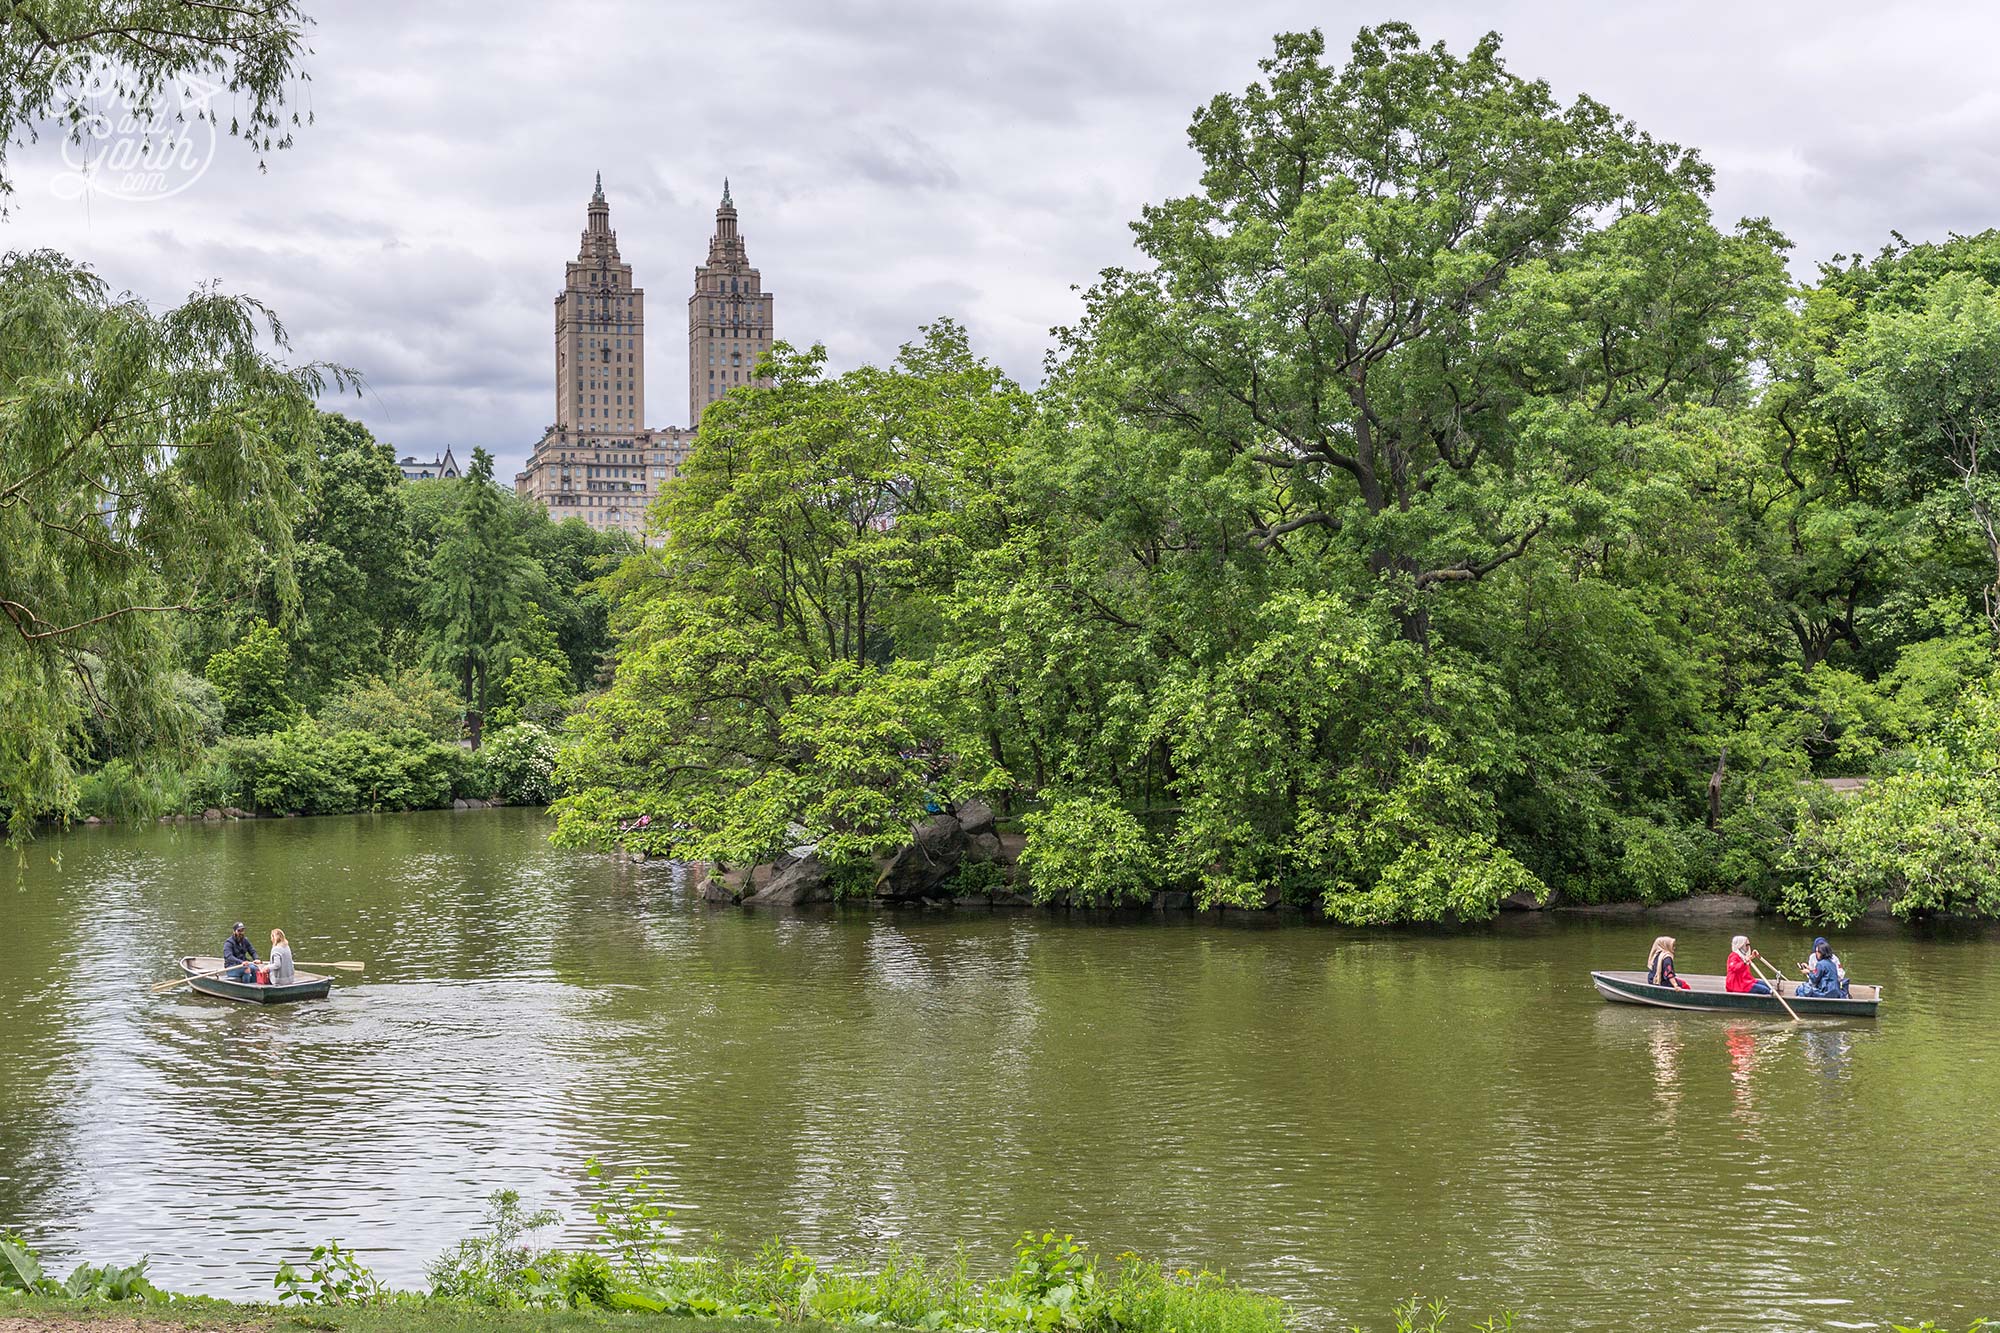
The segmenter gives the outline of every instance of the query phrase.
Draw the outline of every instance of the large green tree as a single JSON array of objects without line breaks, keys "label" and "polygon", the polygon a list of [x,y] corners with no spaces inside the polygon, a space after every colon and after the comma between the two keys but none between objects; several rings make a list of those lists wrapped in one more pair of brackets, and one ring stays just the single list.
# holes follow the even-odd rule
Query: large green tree
[{"label": "large green tree", "polygon": [[335,413],[321,413],[315,457],[301,481],[309,499],[295,531],[293,562],[298,584],[297,610],[285,627],[297,674],[293,685],[302,703],[315,707],[337,682],[380,671],[388,661],[407,662],[415,655],[411,635],[414,589],[404,504],[405,487],[391,447],[376,440],[366,427]]},{"label": "large green tree", "polygon": [[422,601],[427,660],[459,682],[469,738],[476,749],[494,687],[505,668],[518,635],[533,611],[532,595],[541,573],[528,556],[504,494],[493,483],[493,456],[482,448],[474,448],[471,466],[460,480],[435,484],[449,488],[450,506],[435,553],[424,571]]},{"label": "large green tree", "polygon": [[1541,539],[1576,529],[1574,492],[1615,463],[1625,427],[1738,390],[1755,320],[1783,291],[1777,238],[1760,222],[1729,236],[1714,229],[1703,201],[1710,172],[1691,152],[1653,140],[1587,97],[1563,107],[1546,86],[1508,72],[1491,35],[1461,58],[1398,25],[1363,30],[1346,65],[1329,64],[1318,32],[1280,37],[1261,84],[1211,101],[1189,130],[1205,166],[1202,192],[1148,208],[1135,228],[1146,268],[1109,272],[1088,297],[1086,321],[1065,338],[1071,373],[1114,402],[1121,417],[1226,462],[1242,459],[1259,482],[1236,519],[1240,541],[1351,553],[1388,589],[1407,636],[1421,643],[1438,594],[1500,570]]},{"label": "large green tree", "polygon": [[1665,856],[1668,886],[1693,872],[1675,842],[1705,770],[1683,741],[1716,691],[1684,612],[1716,601],[1692,580],[1688,506],[1660,485],[1700,474],[1698,450],[1750,401],[1749,360],[1786,290],[1780,239],[1761,221],[1723,232],[1707,211],[1708,169],[1690,152],[1656,141],[1586,97],[1568,105],[1507,69],[1491,36],[1460,56],[1392,25],[1362,31],[1344,65],[1329,62],[1318,33],[1282,36],[1259,84],[1204,107],[1189,134],[1205,165],[1201,192],[1148,208],[1135,228],[1145,266],[1106,273],[1063,343],[1021,492],[1054,525],[988,601],[1001,610],[992,694],[1020,714],[1036,772],[1051,784],[1161,801],[1172,860],[1211,903],[1298,896],[1357,921],[1486,913],[1509,891],[1602,891],[1583,868]]},{"label": "large green tree", "polygon": [[708,410],[692,457],[658,504],[665,548],[633,558],[619,576],[623,651],[612,689],[590,707],[562,770],[572,794],[558,805],[558,840],[577,845],[619,841],[701,860],[754,861],[799,843],[815,843],[827,861],[855,871],[905,836],[928,805],[980,785],[991,776],[984,745],[936,663],[956,579],[997,534],[996,466],[1026,416],[1026,396],[970,351],[962,330],[945,322],[902,350],[893,366],[826,376],[823,351],[777,348],[764,367],[774,386],[734,393]]},{"label": "large green tree", "polygon": [[553,523],[539,502],[516,498],[514,503],[529,552],[544,576],[535,598],[567,662],[571,693],[592,688],[610,673],[609,653],[612,647],[609,599],[596,583],[638,548],[631,536],[621,531],[593,529],[579,517]]},{"label": "large green tree", "polygon": [[93,717],[146,753],[184,751],[195,719],[176,683],[178,617],[227,607],[262,569],[270,571],[281,600],[292,598],[291,533],[303,499],[294,476],[314,437],[314,397],[342,374],[317,366],[288,367],[265,349],[286,347],[284,328],[256,302],[202,290],[178,307],[156,312],[134,297],[113,297],[97,277],[58,256],[39,251],[0,260],[0,641],[0,695],[8,700],[8,724],[0,730],[0,796],[13,838],[24,837],[36,817],[65,811],[74,799],[79,733]]}]

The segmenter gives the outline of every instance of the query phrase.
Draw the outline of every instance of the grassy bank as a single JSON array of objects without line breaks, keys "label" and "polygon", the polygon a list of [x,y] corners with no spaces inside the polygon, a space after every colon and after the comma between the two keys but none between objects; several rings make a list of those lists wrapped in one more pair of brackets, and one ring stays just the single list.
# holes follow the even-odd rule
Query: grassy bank
[{"label": "grassy bank", "polygon": [[964,1250],[939,1260],[891,1251],[866,1268],[828,1262],[774,1241],[747,1255],[713,1243],[692,1252],[671,1224],[671,1211],[642,1169],[615,1183],[593,1161],[587,1166],[598,1233],[592,1249],[545,1248],[536,1237],[561,1219],[554,1211],[528,1209],[512,1190],[493,1194],[486,1227],[436,1257],[426,1268],[427,1291],[391,1290],[351,1250],[329,1239],[305,1257],[280,1263],[272,1279],[278,1310],[172,1295],[152,1283],[144,1260],[126,1267],[81,1264],[64,1280],[45,1270],[33,1244],[20,1236],[0,1236],[0,1292],[39,1323],[110,1311],[202,1327],[291,1326],[367,1329],[372,1318],[399,1329],[498,1329],[637,1319],[680,1327],[885,1327],[972,1333],[1085,1333],[1286,1333],[1295,1323],[1285,1303],[1231,1284],[1221,1274],[1162,1265],[1129,1253],[1102,1260],[1085,1244],[1051,1231],[1021,1237],[1010,1265],[993,1277],[977,1276]]},{"label": "grassy bank", "polygon": [[[690,1317],[590,1310],[509,1310],[443,1303],[298,1308],[235,1303],[203,1299],[184,1299],[165,1304],[121,1302],[83,1302],[15,1292],[0,1292],[0,1333],[135,1333],[148,1329],[210,1330],[214,1333],[286,1333],[294,1329],[320,1333],[560,1333],[582,1333],[607,1327],[642,1328],[648,1333],[742,1333],[778,1327],[775,1321],[743,1318]],[[830,1333],[835,1325],[809,1320],[785,1325],[809,1333]]]}]

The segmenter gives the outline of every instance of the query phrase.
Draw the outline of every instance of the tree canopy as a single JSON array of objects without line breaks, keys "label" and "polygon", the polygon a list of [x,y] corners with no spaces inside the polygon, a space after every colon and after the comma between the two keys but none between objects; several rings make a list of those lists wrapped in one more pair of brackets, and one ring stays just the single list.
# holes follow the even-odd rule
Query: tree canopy
[{"label": "tree canopy", "polygon": [[184,96],[209,79],[230,96],[228,132],[260,155],[290,146],[293,130],[303,123],[299,112],[290,108],[295,84],[305,79],[306,36],[312,20],[294,0],[118,0],[3,0],[0,11],[0,198],[13,191],[6,151],[51,121],[65,134],[83,137],[108,96],[166,126],[184,124],[190,111],[220,128],[221,108],[208,96]]},{"label": "tree canopy", "polygon": [[[810,845],[855,883],[927,813],[980,793],[1019,814],[1024,884],[1038,896],[1102,904],[1184,887],[1204,906],[1299,903],[1352,923],[1482,918],[1507,898],[1660,899],[1720,886],[1827,912],[1828,831],[1871,805],[1835,798],[1818,778],[1940,768],[1992,666],[2000,568],[1984,439],[1993,412],[1996,243],[1984,236],[1827,262],[1815,283],[1792,282],[1785,240],[1763,219],[1716,222],[1707,164],[1584,97],[1568,102],[1508,69],[1492,36],[1460,54],[1392,24],[1362,30],[1342,60],[1314,33],[1281,35],[1256,84],[1198,110],[1188,133],[1203,166],[1199,190],[1147,207],[1134,225],[1139,262],[1102,273],[1032,396],[1003,383],[950,326],[935,326],[888,368],[827,377],[817,355],[780,347],[763,367],[773,386],[735,392],[709,412],[687,468],[655,510],[667,542],[610,580],[621,652],[613,685],[578,724],[560,764],[559,840],[742,863]],[[2000,900],[1975,885],[1922,896],[1913,865],[1879,862],[1872,883],[1916,909]],[[1974,798],[1933,804],[1949,822]]]},{"label": "tree canopy", "polygon": [[294,469],[311,449],[316,427],[314,397],[346,375],[333,367],[284,365],[262,345],[287,346],[283,326],[255,301],[205,290],[162,313],[131,297],[113,297],[96,276],[50,252],[34,252],[0,260],[0,559],[0,693],[10,700],[10,725],[0,731],[0,784],[16,838],[36,816],[62,810],[75,796],[77,738],[91,719],[101,720],[143,753],[185,746],[194,716],[171,686],[178,617],[227,607],[258,569],[269,573],[281,605],[297,600],[291,527],[303,504]]}]

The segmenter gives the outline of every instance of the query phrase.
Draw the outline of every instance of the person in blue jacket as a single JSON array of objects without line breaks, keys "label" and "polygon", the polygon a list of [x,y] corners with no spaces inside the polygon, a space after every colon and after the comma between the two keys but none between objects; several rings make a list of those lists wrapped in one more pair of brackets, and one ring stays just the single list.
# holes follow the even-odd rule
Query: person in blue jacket
[{"label": "person in blue jacket", "polygon": [[1795,990],[1795,995],[1806,998],[1849,998],[1849,988],[1840,975],[1840,969],[1829,943],[1824,937],[1814,939],[1812,956],[1801,967],[1804,977]]},{"label": "person in blue jacket", "polygon": [[228,970],[224,974],[225,979],[255,983],[257,979],[255,963],[259,957],[246,935],[244,923],[240,921],[235,924],[232,934],[225,942],[222,960]]}]

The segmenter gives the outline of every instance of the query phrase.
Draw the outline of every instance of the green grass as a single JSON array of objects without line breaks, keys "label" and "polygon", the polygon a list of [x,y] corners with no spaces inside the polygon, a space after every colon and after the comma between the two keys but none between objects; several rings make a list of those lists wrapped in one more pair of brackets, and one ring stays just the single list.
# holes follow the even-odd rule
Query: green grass
[{"label": "green grass", "polygon": [[[202,1298],[182,1298],[166,1303],[79,1301],[0,1290],[0,1319],[21,1318],[53,1326],[140,1322],[151,1327],[270,1333],[290,1333],[295,1330],[317,1333],[584,1333],[609,1327],[640,1333],[751,1333],[780,1327],[771,1320],[671,1316],[594,1310],[506,1310],[430,1301],[349,1307],[284,1307],[238,1303]],[[833,1333],[836,1326],[818,1321],[785,1323],[784,1328],[809,1333]]]}]

